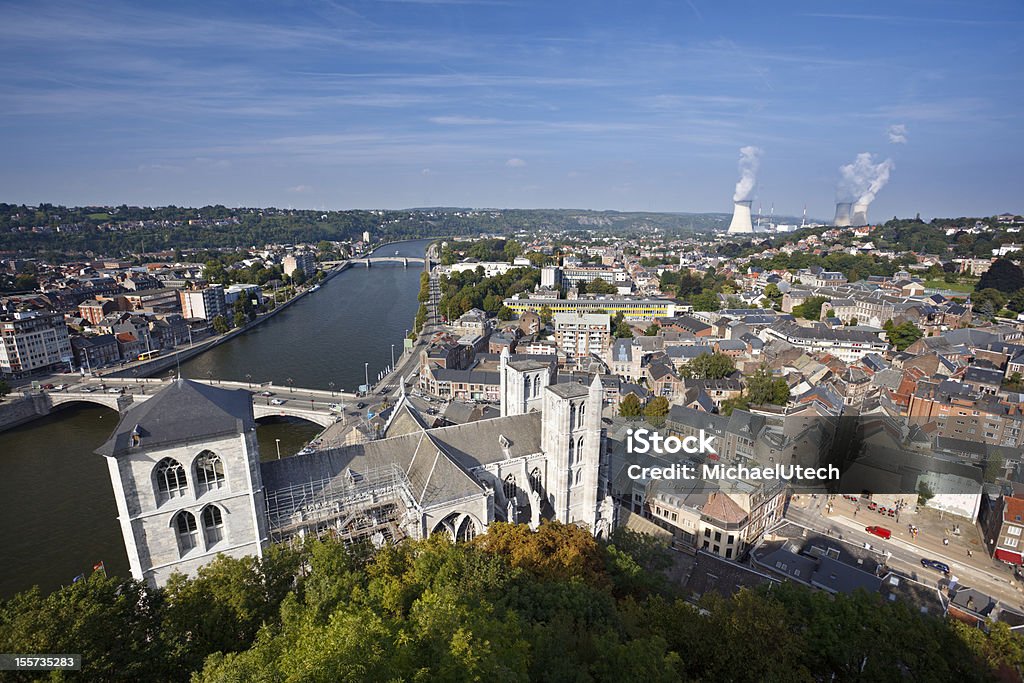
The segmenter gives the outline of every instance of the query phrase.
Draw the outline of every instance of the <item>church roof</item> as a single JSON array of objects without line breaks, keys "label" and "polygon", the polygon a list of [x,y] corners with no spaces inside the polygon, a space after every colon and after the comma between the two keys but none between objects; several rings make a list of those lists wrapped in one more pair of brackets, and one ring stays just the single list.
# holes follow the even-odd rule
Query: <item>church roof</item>
[{"label": "church roof", "polygon": [[[534,413],[476,421],[466,424],[407,433],[403,435],[261,463],[261,472],[264,485],[268,490],[283,489],[297,484],[348,476],[349,471],[364,473],[393,465],[401,469],[409,481],[412,495],[420,505],[428,506],[483,492],[483,486],[470,472],[473,468],[501,460],[540,453],[541,413]],[[508,452],[498,437],[504,437]]]},{"label": "church roof", "polygon": [[137,434],[140,440],[139,448],[169,445],[208,437],[242,433],[255,428],[251,393],[242,389],[229,390],[185,379],[177,379],[147,400],[132,406],[121,417],[112,435],[96,452],[105,456],[117,456],[128,452],[132,447],[132,435]]}]

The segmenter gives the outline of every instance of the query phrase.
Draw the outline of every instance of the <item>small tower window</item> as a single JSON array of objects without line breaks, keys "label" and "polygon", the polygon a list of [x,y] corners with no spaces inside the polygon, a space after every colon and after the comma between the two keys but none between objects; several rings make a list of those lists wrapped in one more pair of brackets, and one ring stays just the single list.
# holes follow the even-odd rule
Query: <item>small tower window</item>
[{"label": "small tower window", "polygon": [[224,486],[225,479],[223,463],[218,455],[209,450],[205,450],[197,456],[195,468],[197,495],[202,495],[209,491],[219,489]]},{"label": "small tower window", "polygon": [[569,424],[570,430],[576,426],[576,418],[577,412],[575,403],[570,403],[570,407]]},{"label": "small tower window", "polygon": [[174,526],[177,537],[179,551],[179,555],[183,556],[195,548],[198,543],[198,534],[195,516],[190,512],[182,510],[175,515],[174,522]]},{"label": "small tower window", "polygon": [[543,496],[543,478],[539,467],[534,469],[530,472],[529,479],[530,485],[532,489],[542,496]]},{"label": "small tower window", "polygon": [[571,466],[573,465],[575,458],[575,442],[570,436],[568,446],[568,465]]},{"label": "small tower window", "polygon": [[583,468],[576,470],[575,477],[574,485],[578,486],[582,483],[583,475]]},{"label": "small tower window", "polygon": [[577,442],[576,451],[577,449],[577,458],[582,460],[584,451],[584,442],[585,436],[580,436]]},{"label": "small tower window", "polygon": [[188,490],[186,473],[181,464],[172,458],[164,458],[157,465],[155,472],[158,505],[170,499],[186,496]]},{"label": "small tower window", "polygon": [[582,427],[584,423],[584,420],[586,404],[584,403],[580,403],[577,416],[578,422],[577,427]]},{"label": "small tower window", "polygon": [[204,534],[206,542],[208,548],[212,547],[223,539],[223,521],[221,509],[213,504],[205,508],[202,513],[202,521]]}]

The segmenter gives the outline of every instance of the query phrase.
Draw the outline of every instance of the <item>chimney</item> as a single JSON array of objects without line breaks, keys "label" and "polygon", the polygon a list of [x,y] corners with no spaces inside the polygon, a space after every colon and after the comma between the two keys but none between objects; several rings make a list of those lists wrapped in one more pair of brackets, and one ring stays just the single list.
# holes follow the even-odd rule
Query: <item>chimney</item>
[{"label": "chimney", "polygon": [[836,202],[836,211],[834,221],[834,226],[839,227],[847,227],[851,226],[851,212],[852,202]]},{"label": "chimney", "polygon": [[751,200],[734,201],[734,211],[730,225],[728,229],[728,234],[749,233],[753,233],[751,217]]},{"label": "chimney", "polygon": [[867,212],[868,204],[857,202],[853,207],[852,225],[856,227],[868,225]]}]

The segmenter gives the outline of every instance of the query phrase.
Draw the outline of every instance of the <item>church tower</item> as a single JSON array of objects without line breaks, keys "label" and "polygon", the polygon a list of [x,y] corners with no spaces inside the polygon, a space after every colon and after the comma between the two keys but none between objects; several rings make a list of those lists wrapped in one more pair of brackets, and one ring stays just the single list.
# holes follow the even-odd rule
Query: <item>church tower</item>
[{"label": "church tower", "polygon": [[161,587],[175,570],[191,576],[218,553],[236,557],[251,555],[261,556],[267,537],[258,448],[251,394],[243,390],[227,390],[180,378],[144,402],[136,404],[123,414],[112,436],[96,452],[106,457],[118,509],[118,514],[133,577]]},{"label": "church tower", "polygon": [[601,459],[601,430],[600,425],[603,391],[599,376],[595,375],[590,387],[577,383],[565,383],[548,386],[543,393],[543,410],[541,444],[548,461],[553,483],[548,492],[555,512],[555,519],[564,523],[583,523],[596,534],[601,514],[599,503]]},{"label": "church tower", "polygon": [[551,383],[552,367],[547,363],[530,359],[511,359],[507,347],[502,350],[499,363],[500,383],[500,412],[502,416],[518,415],[541,410],[543,406],[542,394],[544,389]]}]

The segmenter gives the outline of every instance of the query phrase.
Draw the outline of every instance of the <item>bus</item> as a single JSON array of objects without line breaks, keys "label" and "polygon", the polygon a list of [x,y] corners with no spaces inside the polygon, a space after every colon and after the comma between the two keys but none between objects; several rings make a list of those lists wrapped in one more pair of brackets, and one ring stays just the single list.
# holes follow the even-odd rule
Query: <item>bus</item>
[{"label": "bus", "polygon": [[161,354],[160,350],[150,351],[141,353],[138,357],[137,361],[147,361],[157,357]]}]

